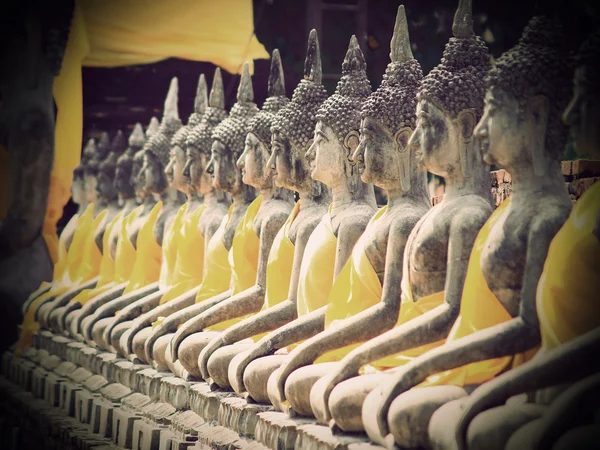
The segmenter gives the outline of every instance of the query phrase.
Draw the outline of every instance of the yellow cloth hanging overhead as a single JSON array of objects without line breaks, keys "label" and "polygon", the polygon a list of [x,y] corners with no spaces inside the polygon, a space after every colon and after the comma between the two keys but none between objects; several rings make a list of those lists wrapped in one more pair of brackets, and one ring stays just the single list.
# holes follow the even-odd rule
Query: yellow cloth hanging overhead
[{"label": "yellow cloth hanging overhead", "polygon": [[[56,225],[69,198],[73,170],[80,162],[83,123],[82,86],[81,72],[82,66],[99,67],[112,67],[152,63],[171,57],[191,60],[211,62],[232,73],[241,73],[244,62],[249,61],[251,72],[253,59],[267,59],[269,55],[253,34],[253,9],[251,0],[222,0],[218,1],[180,0],[159,1],[152,0],[77,0],[60,74],[54,81],[53,93],[57,110],[55,130],[55,151],[46,214],[42,233],[54,263],[58,258],[58,241]],[[6,196],[10,194],[5,189],[0,197],[0,218],[6,213],[10,201]],[[0,147],[0,161],[9,154]]]},{"label": "yellow cloth hanging overhead", "polygon": [[554,238],[550,246],[543,273],[538,284],[537,299],[537,308],[541,331],[543,350],[550,350],[600,326],[600,241],[593,233],[597,223],[600,210],[600,183],[595,183],[578,201],[571,213],[569,218]]},{"label": "yellow cloth hanging overhead", "polygon": [[[449,334],[446,342],[450,342],[510,320],[511,316],[489,288],[481,269],[481,256],[492,228],[504,215],[510,213],[510,204],[511,198],[507,198],[494,212],[486,222],[478,234],[473,247],[470,257],[462,295],[460,313]],[[485,383],[508,368],[517,366],[532,358],[537,350],[536,348],[524,353],[472,363],[431,376],[417,387],[444,385],[454,385],[461,386]]]}]

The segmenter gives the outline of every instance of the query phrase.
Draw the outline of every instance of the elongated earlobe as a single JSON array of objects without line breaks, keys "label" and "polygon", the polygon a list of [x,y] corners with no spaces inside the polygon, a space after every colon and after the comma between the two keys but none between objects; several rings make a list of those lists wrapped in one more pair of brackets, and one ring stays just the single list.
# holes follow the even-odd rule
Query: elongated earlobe
[{"label": "elongated earlobe", "polygon": [[545,153],[545,144],[547,129],[547,125],[549,109],[549,101],[547,97],[543,95],[537,95],[528,100],[529,112],[529,119],[531,122],[529,137],[529,148],[531,148],[534,173],[537,176],[541,177],[546,174]]},{"label": "elongated earlobe", "polygon": [[398,157],[402,191],[408,192],[411,188],[411,153],[408,147],[408,143],[413,131],[410,127],[404,127],[397,132],[394,137],[395,147],[398,152]]},{"label": "elongated earlobe", "polygon": [[463,176],[466,178],[470,177],[472,173],[472,158],[473,136],[474,138],[473,132],[476,125],[476,118],[474,112],[470,110],[462,110],[459,114],[457,119],[461,128],[461,135],[459,141],[459,148],[461,167]]}]

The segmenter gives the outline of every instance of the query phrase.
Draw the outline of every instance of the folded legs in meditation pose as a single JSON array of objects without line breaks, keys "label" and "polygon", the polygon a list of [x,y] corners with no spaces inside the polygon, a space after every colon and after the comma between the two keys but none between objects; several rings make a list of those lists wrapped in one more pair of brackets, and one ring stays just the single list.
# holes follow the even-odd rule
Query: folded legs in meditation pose
[{"label": "folded legs in meditation pose", "polygon": [[[227,116],[224,103],[224,92],[220,69],[216,68],[214,75],[208,106],[203,113],[199,122],[190,129],[185,141],[186,159],[183,174],[189,181],[190,187],[204,198],[204,209],[199,216],[189,216],[178,230],[174,228],[172,238],[176,243],[176,249],[173,256],[174,263],[169,272],[173,271],[171,277],[180,280],[173,288],[159,296],[153,295],[127,305],[123,308],[117,304],[118,300],[109,303],[96,312],[98,319],[116,308],[120,310],[113,323],[105,328],[103,341],[115,346],[124,357],[133,354],[145,362],[144,343],[154,325],[170,314],[194,303],[194,299],[211,263],[204,265],[205,261],[214,261],[212,254],[213,250],[221,252],[222,246],[211,246],[212,239],[220,227],[229,207],[229,201],[226,197],[225,192],[213,186],[212,177],[206,170],[210,156],[211,136],[213,129]],[[130,324],[125,333],[113,341],[111,333],[115,326],[123,322]],[[132,347],[133,339],[137,340],[135,353]],[[147,312],[140,314],[144,308]]]},{"label": "folded legs in meditation pose", "polygon": [[171,138],[181,126],[177,105],[178,86],[176,77],[171,82],[165,103],[165,108],[162,121],[157,132],[146,141],[142,150],[142,166],[137,177],[143,179],[146,197],[150,199],[139,214],[131,213],[129,219],[133,223],[131,227],[136,235],[130,236],[130,240],[135,243],[136,251],[130,274],[127,280],[86,301],[80,309],[71,312],[75,317],[70,320],[70,327],[74,336],[81,334],[90,344],[94,344],[86,324],[92,320],[92,314],[101,306],[107,302],[123,295],[142,296],[157,290],[162,255],[161,246],[165,229],[177,212],[181,205],[181,198],[178,191],[168,184],[164,170],[169,161],[170,143]]},{"label": "folded legs in meditation pose", "polygon": [[[376,443],[414,447],[427,445],[429,420],[436,409],[449,401],[465,395],[469,389],[530,359],[541,342],[536,309],[536,291],[551,240],[567,218],[572,206],[559,168],[566,132],[560,118],[569,97],[570,68],[563,47],[565,38],[557,21],[544,17],[535,17],[527,26],[518,45],[498,60],[488,75],[484,114],[475,130],[475,136],[481,141],[484,161],[505,169],[511,174],[513,194],[492,215],[479,232],[471,253],[460,304],[460,312],[444,344],[427,352],[395,370],[376,376],[378,385],[366,398],[362,407],[362,420],[369,437]],[[340,399],[333,390],[329,407]],[[406,350],[404,340],[396,349]]]},{"label": "folded legs in meditation pose", "polygon": [[[215,384],[224,387],[229,386],[228,367],[233,357],[246,349],[248,345],[235,345],[240,341],[249,338],[257,339],[260,334],[270,331],[297,318],[296,294],[302,260],[309,238],[327,211],[331,198],[329,189],[321,183],[311,179],[308,161],[305,155],[310,145],[316,120],[316,112],[327,96],[321,81],[320,60],[316,32],[312,31],[310,36],[303,78],[296,88],[291,101],[270,120],[271,155],[265,170],[273,171],[275,185],[298,192],[300,199],[275,238],[269,254],[264,283],[264,300],[260,312],[229,327],[210,341],[200,354],[198,364],[203,377],[210,377]],[[262,136],[267,140],[266,129]]]},{"label": "folded legs in meditation pose", "polygon": [[[584,448],[583,444],[597,445],[599,427],[591,424],[599,406],[598,360],[597,355],[600,349],[600,304],[597,299],[600,288],[600,184],[596,183],[578,200],[565,224],[552,240],[537,291],[537,310],[543,346],[531,361],[482,385],[467,398],[449,403],[435,412],[430,423],[430,440],[435,447],[440,449],[521,448],[541,449],[548,448]],[[598,124],[600,113],[597,98],[599,90],[600,32],[596,31],[582,45],[577,56],[573,96],[563,115],[563,122],[571,128],[575,150],[583,156],[600,160],[600,139]]]},{"label": "folded legs in meditation pose", "polygon": [[[339,275],[351,255],[352,249],[376,211],[373,186],[365,183],[360,178],[359,165],[350,159],[359,145],[360,107],[371,92],[370,85],[365,73],[366,65],[357,41],[353,35],[342,68],[342,77],[334,94],[321,105],[316,114],[317,121],[313,142],[306,155],[310,164],[312,178],[327,185],[332,190],[332,203],[327,213],[312,233],[306,245],[299,274],[296,298],[296,310],[297,318],[264,336],[248,350],[234,357],[228,369],[228,377],[232,386],[238,392],[245,388],[255,401],[268,403],[267,384],[268,377],[286,358],[281,355],[272,355],[275,351],[294,345],[323,331],[327,301],[335,278]],[[311,35],[316,47],[316,33]],[[282,307],[290,307],[282,303]]]},{"label": "folded legs in meditation pose", "polygon": [[358,164],[363,182],[375,184],[387,192],[388,204],[374,216],[355,246],[344,268],[334,281],[328,300],[324,331],[308,339],[290,352],[279,369],[270,377],[269,384],[283,393],[295,413],[311,416],[310,395],[311,387],[317,379],[330,372],[335,364],[356,345],[391,329],[398,321],[398,314],[402,307],[401,321],[405,321],[409,306],[400,306],[400,286],[402,278],[404,249],[411,230],[428,209],[430,204],[426,189],[426,174],[417,167],[414,151],[407,146],[415,124],[416,94],[422,78],[421,68],[411,53],[404,7],[400,5],[391,46],[391,61],[381,86],[363,103],[361,111],[360,143],[352,158]]},{"label": "folded legs in meditation pose", "polygon": [[[249,314],[257,312],[264,303],[264,289],[269,253],[276,236],[292,210],[293,194],[288,189],[277,187],[274,183],[273,176],[267,165],[270,155],[271,134],[270,130],[275,114],[289,102],[285,94],[283,74],[279,52],[275,50],[272,57],[271,70],[268,85],[268,96],[262,109],[248,124],[244,150],[237,161],[237,167],[242,170],[242,181],[246,184],[254,187],[260,192],[262,200],[257,211],[248,211],[255,217],[246,216],[240,226],[239,235],[234,237],[230,260],[231,270],[231,297],[192,317],[180,327],[172,340],[182,342],[182,352],[186,352],[185,348],[190,347],[189,352],[199,353],[206,341],[206,333],[211,337]],[[194,364],[193,357],[184,356],[180,360],[191,360],[191,365],[196,366],[187,372],[197,376],[197,356]],[[247,233],[251,238],[242,239],[242,233]],[[146,344],[148,348],[155,343],[151,341]],[[255,265],[255,270],[248,269]],[[226,369],[223,378],[226,380]]]},{"label": "folded legs in meditation pose", "polygon": [[[204,235],[199,232],[199,225],[206,209],[203,200],[184,173],[186,158],[186,141],[192,129],[200,123],[208,104],[206,82],[203,74],[199,80],[193,112],[186,125],[180,128],[173,136],[170,143],[171,149],[165,172],[170,186],[187,196],[187,200],[179,209],[177,213],[167,226],[163,239],[161,264],[157,291],[132,303],[132,299],[124,296],[108,302],[97,309],[86,326],[83,334],[91,336],[97,345],[106,349],[111,348],[104,339],[104,332],[115,327],[122,322],[130,320],[151,307],[167,301],[179,292],[185,292],[198,283],[202,279],[203,267]],[[213,212],[223,211],[217,217],[221,219],[224,213],[223,208],[209,209]],[[119,311],[124,311],[118,322],[114,315]],[[217,204],[211,201],[212,207]],[[120,325],[121,329],[127,325]]]},{"label": "folded legs in meditation pose", "polygon": [[[145,357],[157,367],[164,367],[168,363],[171,370],[182,376],[200,376],[195,369],[197,357],[182,361],[175,366],[175,360],[165,358],[166,345],[170,340],[177,327],[209,307],[231,296],[232,290],[248,288],[254,282],[258,260],[259,239],[253,227],[254,220],[262,202],[262,197],[256,197],[256,192],[254,188],[243,183],[241,170],[236,167],[237,160],[243,151],[247,125],[259,111],[253,100],[253,91],[251,77],[246,63],[239,85],[236,104],[232,108],[230,115],[212,130],[211,158],[207,167],[208,173],[213,174],[213,183],[216,188],[228,192],[233,200],[232,207],[209,242],[204,263],[206,269],[201,286],[196,291],[194,304],[171,314],[153,328],[152,332],[145,342]],[[235,262],[235,284],[229,284],[232,277],[232,264],[229,264],[228,258]],[[182,296],[171,301],[177,305],[188,299]],[[154,346],[155,342],[157,347],[156,353]]]}]

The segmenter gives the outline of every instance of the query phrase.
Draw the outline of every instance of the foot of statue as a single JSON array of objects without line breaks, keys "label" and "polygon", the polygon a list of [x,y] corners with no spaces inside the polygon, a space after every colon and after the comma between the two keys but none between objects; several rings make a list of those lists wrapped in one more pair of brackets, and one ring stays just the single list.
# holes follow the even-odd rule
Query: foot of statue
[{"label": "foot of statue", "polygon": [[291,373],[287,379],[285,385],[285,396],[291,407],[290,415],[295,414],[308,417],[314,417],[310,402],[310,392],[314,384],[321,378],[331,371],[338,364],[335,362],[314,364],[300,368]]},{"label": "foot of statue", "polygon": [[389,376],[384,373],[378,373],[358,376],[345,381],[339,384],[332,390],[329,401],[329,407],[333,421],[338,428],[346,432],[361,432],[365,430],[362,421],[362,407],[365,399],[370,392],[383,382]]},{"label": "foot of statue", "polygon": [[251,338],[240,342],[222,347],[213,352],[208,361],[208,372],[213,382],[221,388],[231,388],[228,377],[228,368],[230,363],[235,356],[251,348],[254,344]]},{"label": "foot of statue", "polygon": [[267,391],[268,378],[282,365],[288,355],[271,355],[254,360],[249,364],[244,372],[243,379],[244,386],[250,397],[257,403],[270,404],[269,397]]},{"label": "foot of statue", "polygon": [[202,332],[193,334],[184,339],[179,347],[178,356],[179,361],[185,370],[193,377],[198,379],[202,379],[202,375],[198,367],[198,358],[203,348],[214,338],[218,336],[221,332],[213,331]]}]

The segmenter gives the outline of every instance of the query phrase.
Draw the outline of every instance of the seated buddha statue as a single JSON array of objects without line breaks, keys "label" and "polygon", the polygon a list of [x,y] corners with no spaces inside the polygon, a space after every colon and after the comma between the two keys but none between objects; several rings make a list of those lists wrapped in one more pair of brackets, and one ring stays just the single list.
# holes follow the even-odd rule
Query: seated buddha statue
[{"label": "seated buddha statue", "polygon": [[[276,113],[290,101],[285,95],[285,86],[279,50],[274,50],[271,61],[271,66],[268,84],[268,96],[261,110],[248,124],[244,150],[237,161],[237,167],[242,170],[242,182],[257,189],[262,200],[252,219],[248,214],[243,221],[241,227],[250,227],[254,232],[252,245],[258,247],[250,252],[250,240],[245,244],[246,248],[244,256],[239,254],[239,244],[234,237],[230,263],[232,272],[231,281],[232,291],[230,297],[191,318],[180,327],[172,341],[177,347],[181,341],[185,353],[186,346],[194,346],[194,352],[200,352],[207,341],[207,334],[211,338],[239,321],[244,317],[257,312],[264,303],[266,275],[270,252],[276,236],[292,211],[293,203],[293,193],[286,188],[275,186],[273,175],[267,164],[271,155],[271,126]],[[199,372],[197,355],[194,370],[189,372],[195,374]],[[250,263],[254,270],[244,271]]]},{"label": "seated buddha statue", "polygon": [[[128,280],[91,299],[77,312],[78,316],[72,323],[72,328],[79,334],[83,333],[82,321],[91,322],[91,315],[100,306],[115,298],[125,295],[135,296],[144,296],[157,290],[162,253],[161,246],[165,228],[177,212],[182,202],[178,191],[169,185],[164,170],[169,161],[170,141],[181,125],[178,112],[177,101],[178,84],[177,79],[173,78],[166,98],[163,118],[157,132],[144,143],[142,167],[137,177],[143,177],[146,200],[143,208],[134,211],[130,218],[133,235],[128,238],[135,243],[136,253]],[[93,342],[89,334],[81,335],[89,341]]]},{"label": "seated buddha statue", "polygon": [[350,257],[353,248],[376,210],[376,205],[373,186],[362,182],[358,164],[350,160],[359,145],[360,108],[371,92],[370,84],[366,76],[366,63],[355,36],[352,36],[342,67],[342,76],[333,95],[320,106],[316,114],[317,124],[314,131],[314,139],[306,154],[313,179],[322,182],[330,188],[332,193],[332,204],[308,240],[301,265],[296,297],[296,310],[297,318],[266,335],[247,350],[234,357],[230,363],[228,376],[232,387],[240,391],[242,385],[256,402],[269,402],[271,397],[267,395],[267,378],[285,359],[285,355],[272,355],[276,351],[292,346],[323,331],[328,298],[334,281]]},{"label": "seated buddha statue", "polygon": [[[570,68],[564,46],[565,38],[558,21],[540,16],[531,20],[517,46],[498,59],[488,75],[484,114],[473,133],[481,143],[484,161],[505,169],[512,177],[512,196],[499,206],[479,232],[473,246],[461,298],[459,315],[443,344],[424,353],[396,370],[382,373],[378,378],[379,385],[366,397],[362,409],[362,421],[371,439],[377,443],[414,447],[428,445],[428,427],[432,412],[449,401],[464,396],[473,388],[530,359],[540,344],[539,322],[536,311],[536,292],[550,243],[567,218],[572,206],[561,171],[560,162],[565,143],[566,129],[561,122],[561,116],[569,97]],[[401,342],[395,350],[404,350],[407,346]],[[414,138],[419,139],[419,123]],[[335,390],[329,403],[335,402]]]},{"label": "seated buddha statue", "polygon": [[[597,410],[597,374],[599,369],[596,356],[600,348],[600,312],[598,303],[600,248],[598,229],[600,214],[599,192],[600,184],[595,183],[576,203],[567,221],[552,240],[536,292],[537,311],[542,341],[541,349],[531,361],[484,384],[473,391],[470,396],[445,405],[434,414],[430,423],[430,441],[438,448],[476,449],[481,448],[551,448],[582,448],[591,433],[597,433],[598,429],[591,426],[591,411]],[[585,40],[576,57],[573,96],[563,115],[563,122],[570,127],[575,150],[584,157],[600,160],[600,137],[598,133],[598,108],[597,97],[599,90],[600,32],[596,31]],[[488,436],[486,445],[482,439]],[[440,419],[445,419],[442,427]]]},{"label": "seated buddha statue", "polygon": [[[488,168],[482,160],[479,148],[473,138],[474,128],[483,111],[484,78],[489,66],[489,53],[483,41],[472,34],[472,29],[458,31],[455,26],[455,35],[446,46],[442,62],[423,78],[417,93],[416,122],[408,143],[409,151],[415,152],[418,167],[445,179],[445,194],[442,201],[427,212],[408,234],[403,255],[399,288],[399,312],[395,317],[393,327],[350,351],[324,376],[319,379],[311,390],[311,408],[319,422],[327,424],[333,418],[337,427],[345,431],[362,431],[361,407],[365,397],[377,384],[387,369],[400,366],[441,343],[457,317],[472,248],[478,232],[492,212]],[[365,365],[372,374],[357,376]],[[462,19],[460,8],[454,23]],[[471,15],[469,4],[465,14]]]},{"label": "seated buddha statue", "polygon": [[359,145],[353,156],[359,167],[362,181],[378,186],[385,191],[388,202],[371,220],[355,246],[345,266],[335,280],[328,298],[324,330],[293,349],[282,365],[271,377],[269,383],[281,390],[295,413],[307,416],[313,415],[310,403],[310,389],[317,379],[332,371],[338,361],[354,347],[392,328],[398,321],[398,313],[405,307],[399,303],[404,251],[410,232],[429,208],[430,204],[426,189],[426,175],[417,166],[414,151],[407,146],[415,124],[416,95],[422,79],[420,64],[412,57],[404,8],[401,4],[398,10],[394,33],[391,44],[391,62],[381,85],[363,104],[360,114],[361,121]]},{"label": "seated buddha statue", "polygon": [[[199,368],[204,378],[209,378],[218,386],[229,387],[228,366],[233,357],[248,347],[240,342],[252,337],[255,341],[263,333],[273,330],[297,318],[296,295],[302,259],[309,237],[327,212],[331,197],[329,189],[321,183],[311,179],[308,161],[305,155],[311,143],[318,109],[327,96],[321,81],[320,62],[316,32],[312,31],[310,36],[303,79],[296,88],[291,101],[280,110],[271,120],[271,154],[265,170],[271,170],[276,185],[298,192],[299,200],[274,240],[269,253],[264,282],[264,301],[259,312],[229,327],[211,340],[201,353],[198,360]],[[267,129],[259,134],[267,140]]]},{"label": "seated buddha statue", "polygon": [[[137,334],[142,334],[138,339],[138,348],[142,347],[152,324],[174,312],[193,304],[198,287],[202,284],[205,270],[204,263],[210,248],[209,244],[227,212],[229,202],[224,191],[214,187],[209,173],[205,170],[210,157],[211,135],[213,130],[226,116],[223,86],[220,69],[216,68],[214,76],[208,106],[202,116],[200,122],[190,130],[185,141],[186,157],[183,174],[189,181],[192,190],[203,197],[204,210],[198,219],[197,229],[193,230],[193,223],[189,222],[184,230],[180,228],[180,237],[184,246],[177,251],[175,266],[179,276],[188,273],[192,276],[187,277],[167,294],[159,299],[159,305],[140,315],[140,307],[145,307],[145,302],[142,300],[125,307],[118,313],[112,326],[106,327],[102,341],[113,346],[110,334],[112,327],[121,322],[133,320],[127,330],[121,337],[119,343],[114,345],[124,357],[133,354],[132,343]],[[185,244],[190,239],[203,241],[202,249],[196,244],[192,254]],[[112,307],[113,301],[96,311],[98,317],[104,314],[104,309]],[[138,350],[136,353],[145,361],[145,355]],[[193,269],[184,269],[193,265]],[[200,274],[198,268],[202,270]]]},{"label": "seated buddha statue", "polygon": [[[203,255],[205,244],[204,235],[198,232],[206,209],[201,196],[184,173],[186,161],[186,142],[193,128],[199,124],[208,104],[207,88],[205,78],[201,75],[194,105],[194,112],[190,117],[188,123],[177,131],[171,141],[170,161],[165,170],[169,182],[179,191],[187,196],[187,200],[180,208],[178,213],[168,226],[163,239],[161,266],[158,291],[132,303],[126,298],[119,298],[107,303],[97,310],[88,326],[97,345],[109,349],[102,337],[107,327],[117,325],[117,320],[114,315],[118,311],[124,311],[118,318],[119,323],[136,317],[161,303],[165,303],[190,289],[201,282],[203,271]],[[220,212],[218,219],[223,219],[225,204],[215,210],[209,210],[208,213]]]},{"label": "seated buddha statue", "polygon": [[[212,130],[211,157],[205,170],[213,176],[213,184],[217,189],[227,192],[231,197],[233,202],[218,228],[209,241],[204,261],[205,270],[201,286],[195,289],[194,304],[171,314],[155,326],[145,342],[145,356],[157,367],[166,368],[165,348],[176,328],[206,308],[231,296],[230,282],[231,268],[228,259],[230,252],[236,261],[239,276],[233,289],[253,282],[257,263],[258,239],[252,225],[254,219],[262,201],[262,197],[256,197],[256,192],[254,188],[243,183],[241,170],[236,167],[236,162],[243,151],[247,125],[259,111],[253,100],[253,88],[248,65],[245,63],[237,94],[237,100],[228,116]],[[195,370],[186,361],[178,365],[180,375],[184,369]],[[152,346],[155,342],[159,348],[154,352]],[[182,296],[173,302],[185,301]],[[243,222],[251,226],[241,226]]]}]

